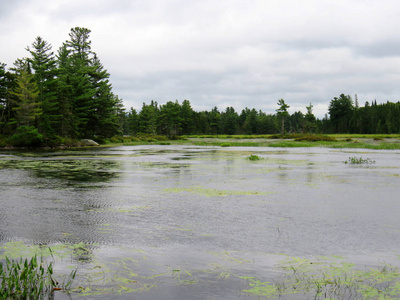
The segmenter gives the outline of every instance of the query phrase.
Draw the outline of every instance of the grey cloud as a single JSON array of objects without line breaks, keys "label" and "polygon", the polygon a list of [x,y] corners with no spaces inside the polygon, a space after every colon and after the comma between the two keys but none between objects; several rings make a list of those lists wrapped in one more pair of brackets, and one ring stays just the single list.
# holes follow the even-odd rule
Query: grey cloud
[{"label": "grey cloud", "polygon": [[[62,1],[17,0],[12,2],[4,1],[0,4],[0,28],[11,28],[0,37],[0,42],[11,46],[2,50],[1,62],[6,57],[8,64],[25,53],[23,49],[39,35],[52,44],[55,51],[67,37],[71,27],[82,26],[92,30],[92,46],[105,66],[110,71],[115,93],[123,99],[126,107],[140,108],[143,101],[157,100],[160,104],[169,101],[189,99],[194,107],[208,110],[215,106],[221,107],[232,106],[239,111],[245,107],[260,109],[268,113],[275,113],[277,99],[284,98],[291,107],[291,111],[301,110],[305,113],[305,106],[311,102],[318,111],[319,116],[323,116],[331,99],[343,93],[353,95],[357,92],[361,104],[377,97],[377,101],[395,100],[400,91],[398,87],[400,64],[398,59],[397,2],[389,0],[385,1],[392,9],[383,8],[382,1],[372,0],[367,2],[338,0],[334,2],[311,0],[296,2],[287,0],[255,1],[206,1],[156,0],[142,1],[74,0]],[[16,15],[27,21],[22,24],[13,24]]]}]

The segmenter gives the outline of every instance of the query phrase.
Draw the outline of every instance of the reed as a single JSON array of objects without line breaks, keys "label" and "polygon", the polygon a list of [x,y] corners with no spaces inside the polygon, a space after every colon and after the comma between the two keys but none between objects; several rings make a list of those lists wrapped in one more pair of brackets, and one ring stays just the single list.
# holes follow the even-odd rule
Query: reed
[{"label": "reed", "polygon": [[51,299],[55,290],[62,290],[66,291],[70,289],[76,273],[76,270],[72,271],[67,280],[63,284],[60,288],[58,282],[53,278],[53,262],[46,264],[41,256],[40,261],[35,254],[30,260],[21,258],[18,260],[10,260],[7,256],[4,262],[0,262],[0,299]]}]

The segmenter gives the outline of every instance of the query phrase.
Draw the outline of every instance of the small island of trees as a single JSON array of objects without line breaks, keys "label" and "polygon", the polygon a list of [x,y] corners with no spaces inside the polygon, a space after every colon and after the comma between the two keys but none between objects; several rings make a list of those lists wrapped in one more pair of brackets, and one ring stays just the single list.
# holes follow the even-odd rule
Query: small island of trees
[{"label": "small island of trees", "polygon": [[231,106],[222,111],[215,107],[208,111],[194,111],[189,100],[177,101],[169,101],[161,105],[154,101],[143,103],[140,112],[132,108],[128,111],[123,107],[122,100],[113,92],[108,73],[91,47],[90,30],[86,28],[76,27],[71,29],[68,40],[64,42],[55,55],[50,44],[40,37],[36,38],[30,47],[26,47],[29,57],[17,59],[12,68],[7,69],[5,64],[0,63],[0,146],[50,146],[70,143],[74,140],[89,138],[102,141],[117,135],[164,135],[170,137],[198,134],[223,134],[227,135],[244,134],[249,135],[289,133],[319,133],[323,134],[338,133],[383,134],[400,133],[400,102],[394,103],[389,101],[377,105],[376,100],[361,106],[354,102],[349,95],[342,94],[331,99],[327,115],[322,119],[317,119],[313,113],[313,105],[306,106],[306,114],[299,111],[289,114],[288,110],[289,106],[283,98],[277,101],[276,114],[268,114],[255,108],[245,108],[239,113]]}]

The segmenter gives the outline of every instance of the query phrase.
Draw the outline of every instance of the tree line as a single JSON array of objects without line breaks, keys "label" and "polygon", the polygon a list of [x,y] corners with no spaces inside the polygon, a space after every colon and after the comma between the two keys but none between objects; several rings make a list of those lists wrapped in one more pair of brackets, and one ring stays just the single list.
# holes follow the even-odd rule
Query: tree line
[{"label": "tree line", "polygon": [[181,104],[177,101],[170,101],[160,106],[156,101],[152,101],[148,104],[144,103],[140,111],[133,109],[124,114],[122,127],[125,134],[133,135],[142,134],[175,136],[176,135],[207,134],[211,135],[220,134],[232,135],[239,134],[253,135],[260,134],[307,133],[329,134],[338,133],[383,134],[400,133],[400,102],[395,103],[390,102],[379,104],[374,101],[365,103],[364,107],[359,107],[349,95],[342,94],[338,97],[334,97],[330,102],[328,112],[323,119],[316,118],[313,112],[313,105],[306,106],[306,114],[298,111],[291,114],[287,111],[290,106],[282,99],[278,100],[276,114],[268,114],[254,108],[246,108],[238,112],[231,106],[222,111],[215,107],[210,111],[195,112],[192,108],[189,100],[184,100]]},{"label": "tree line", "polygon": [[400,103],[389,102],[377,104],[376,100],[361,107],[348,95],[343,94],[330,100],[328,112],[322,120],[315,117],[312,103],[305,107],[306,113],[298,111],[291,114],[287,111],[290,106],[282,99],[278,100],[276,112],[268,114],[254,108],[246,108],[238,112],[232,106],[220,111],[216,106],[209,111],[194,111],[189,100],[179,101],[169,101],[161,105],[154,101],[144,103],[139,111],[132,108],[126,111],[120,98],[113,93],[108,73],[95,52],[91,49],[90,30],[86,28],[76,27],[69,32],[69,39],[65,41],[55,55],[50,44],[40,37],[36,38],[30,47],[25,48],[29,56],[16,60],[12,68],[7,69],[5,64],[0,63],[0,141],[5,139],[13,144],[41,145],[48,141],[59,143],[66,139],[79,139],[83,138],[106,139],[119,134],[132,135],[165,135],[170,137],[195,134],[248,134],[309,133],[361,133],[365,134],[374,133],[381,134],[400,133]]}]

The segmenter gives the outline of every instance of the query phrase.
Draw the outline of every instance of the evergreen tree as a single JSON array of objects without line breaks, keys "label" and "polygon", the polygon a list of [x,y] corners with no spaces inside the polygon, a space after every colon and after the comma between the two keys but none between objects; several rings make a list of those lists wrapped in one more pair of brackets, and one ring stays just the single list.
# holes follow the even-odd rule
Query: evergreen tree
[{"label": "evergreen tree", "polygon": [[27,69],[23,70],[24,69],[20,70],[16,81],[17,85],[11,93],[13,95],[16,97],[15,103],[16,105],[13,109],[16,113],[16,123],[20,126],[34,126],[36,119],[43,113],[40,107],[40,103],[37,102],[39,91],[36,83],[32,74],[31,75]]},{"label": "evergreen tree", "polygon": [[58,103],[58,107],[57,113],[60,117],[59,123],[56,132],[59,135],[65,137],[76,137],[76,130],[74,127],[73,104],[74,104],[73,93],[74,89],[71,82],[71,76],[72,72],[71,68],[69,52],[65,43],[58,51],[57,58],[57,77],[56,86]]},{"label": "evergreen tree", "polygon": [[179,134],[187,135],[192,134],[194,130],[194,112],[191,106],[190,101],[185,99],[182,103],[180,111],[181,125],[181,133]]},{"label": "evergreen tree", "polygon": [[6,133],[5,129],[10,117],[10,109],[11,109],[9,93],[11,85],[11,78],[10,73],[6,71],[6,65],[2,63],[0,63],[0,134],[2,133]]},{"label": "evergreen tree", "polygon": [[216,134],[220,132],[220,126],[221,114],[216,106],[215,106],[208,115],[210,130],[211,128],[210,134]]},{"label": "evergreen tree", "polygon": [[277,105],[278,103],[279,108],[276,110],[277,114],[277,117],[280,119],[281,123],[281,134],[284,134],[285,132],[285,120],[289,115],[288,111],[287,110],[290,106],[286,104],[284,100],[283,99],[279,99]]},{"label": "evergreen tree", "polygon": [[58,105],[56,87],[56,62],[54,54],[51,50],[52,46],[45,41],[41,37],[37,37],[32,45],[33,49],[27,48],[32,57],[28,59],[29,62],[34,72],[34,78],[39,90],[37,102],[40,103],[40,107],[42,111],[37,126],[39,130],[45,137],[52,136],[56,133],[56,129],[59,123],[60,117],[57,113],[58,109]]},{"label": "evergreen tree", "polygon": [[290,132],[295,133],[299,133],[303,132],[304,124],[304,115],[301,111],[297,111],[288,117]]},{"label": "evergreen tree", "polygon": [[143,103],[143,105],[138,117],[139,125],[139,132],[149,134],[155,135],[156,134],[157,126],[157,120],[159,111],[157,102],[156,102],[152,100],[150,105],[146,105],[146,103]]},{"label": "evergreen tree", "polygon": [[351,96],[342,94],[338,97],[340,98],[334,97],[331,101],[329,107],[330,121],[331,121],[334,133],[345,133],[349,132],[349,127],[351,118],[353,111],[353,104]]},{"label": "evergreen tree", "polygon": [[258,129],[257,118],[258,120],[258,113],[254,108],[250,111],[249,111],[246,117],[244,125],[244,129],[246,134],[256,134]]},{"label": "evergreen tree", "polygon": [[316,118],[314,114],[313,113],[313,106],[310,102],[310,105],[306,107],[307,112],[305,116],[304,117],[305,124],[304,126],[305,132],[311,132],[311,133],[315,132],[316,124]]},{"label": "evergreen tree", "polygon": [[139,120],[137,111],[131,107],[131,109],[129,113],[127,115],[127,129],[126,133],[132,135],[137,135],[137,134],[139,130]]},{"label": "evergreen tree", "polygon": [[121,108],[119,98],[112,93],[112,87],[109,81],[109,74],[100,62],[96,54],[95,53],[93,58],[90,62],[88,69],[90,77],[91,86],[94,91],[90,112],[88,116],[88,121],[86,127],[86,136],[95,136],[97,135],[105,137],[110,137],[121,131],[118,116],[118,112]]},{"label": "evergreen tree", "polygon": [[224,113],[221,114],[221,117],[219,121],[220,125],[219,126],[219,130],[221,134],[225,134],[232,135],[236,133],[237,131],[239,117],[234,108],[232,107],[227,107]]},{"label": "evergreen tree", "polygon": [[112,92],[112,88],[109,79],[109,73],[106,71],[95,53],[91,51],[90,30],[85,28],[76,27],[71,29],[70,38],[63,46],[61,52],[64,59],[65,67],[59,71],[64,71],[64,81],[64,86],[69,88],[71,93],[68,98],[71,111],[69,128],[71,128],[75,137],[93,137],[98,136],[109,137],[119,132],[120,128],[118,117],[118,111],[119,99]]},{"label": "evergreen tree", "polygon": [[93,128],[92,124],[88,124],[89,120],[94,115],[95,111],[94,99],[96,92],[94,87],[91,81],[90,74],[92,70],[90,70],[90,56],[92,55],[91,48],[91,41],[89,40],[90,30],[85,28],[76,27],[71,29],[70,35],[70,40],[66,41],[65,47],[68,51],[69,55],[67,62],[69,66],[68,70],[69,74],[70,87],[72,88],[72,110],[71,121],[73,123],[69,126],[72,128],[74,137],[93,137]]},{"label": "evergreen tree", "polygon": [[172,137],[180,134],[182,127],[182,122],[183,120],[181,116],[181,107],[177,100],[175,102],[169,101],[165,104],[160,106],[160,108],[157,120],[159,131],[162,134]]}]

